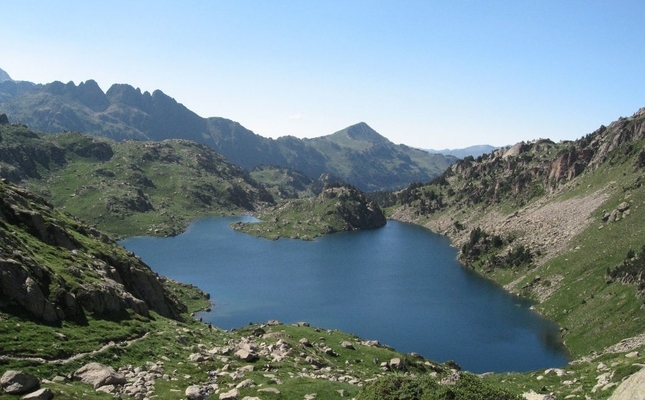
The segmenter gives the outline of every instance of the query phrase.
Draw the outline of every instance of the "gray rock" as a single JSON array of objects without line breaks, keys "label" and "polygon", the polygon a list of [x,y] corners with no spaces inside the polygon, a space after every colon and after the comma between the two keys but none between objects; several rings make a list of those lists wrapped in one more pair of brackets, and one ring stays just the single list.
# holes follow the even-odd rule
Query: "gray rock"
[{"label": "gray rock", "polygon": [[37,377],[31,374],[20,371],[9,370],[4,373],[0,379],[0,385],[5,393],[10,394],[20,394],[29,393],[39,388],[40,383]]},{"label": "gray rock", "polygon": [[192,385],[187,388],[186,387],[185,393],[186,397],[190,400],[199,400],[203,399],[203,396],[201,391],[201,387],[197,385]]},{"label": "gray rock", "polygon": [[236,388],[239,389],[244,388],[256,386],[253,380],[251,379],[247,379],[243,381],[236,385]]},{"label": "gray rock", "polygon": [[311,347],[312,345],[310,341],[306,338],[301,338],[299,341],[300,344],[306,347]]},{"label": "gray rock", "polygon": [[245,349],[239,349],[233,354],[241,360],[248,362],[251,362],[259,360],[259,356],[253,352],[251,352]]},{"label": "gray rock", "polygon": [[53,399],[54,396],[52,391],[48,388],[43,388],[36,391],[23,396],[19,399],[24,400],[48,400]]},{"label": "gray rock", "polygon": [[626,202],[622,202],[622,203],[618,205],[617,209],[619,212],[623,212],[630,208],[630,204]]},{"label": "gray rock", "polygon": [[219,398],[221,400],[234,400],[238,398],[240,394],[238,389],[235,388],[227,392],[219,394]]},{"label": "gray rock", "polygon": [[105,385],[119,385],[127,383],[124,375],[116,372],[112,367],[103,365],[99,363],[89,363],[77,370],[74,374],[74,379],[80,380],[85,383],[92,385],[95,389]]},{"label": "gray rock", "polygon": [[355,348],[351,342],[347,341],[344,341],[340,343],[343,348],[354,350]]},{"label": "gray rock", "polygon": [[398,358],[392,358],[389,363],[389,367],[393,370],[401,370],[405,369],[404,363],[402,359],[397,357]]},{"label": "gray rock", "polygon": [[621,383],[608,400],[641,400],[645,398],[645,369],[641,369],[641,370],[632,375]]},{"label": "gray rock", "polygon": [[268,387],[270,388],[266,388],[258,389],[258,392],[271,393],[276,394],[278,395],[282,393],[276,388],[274,388]]}]

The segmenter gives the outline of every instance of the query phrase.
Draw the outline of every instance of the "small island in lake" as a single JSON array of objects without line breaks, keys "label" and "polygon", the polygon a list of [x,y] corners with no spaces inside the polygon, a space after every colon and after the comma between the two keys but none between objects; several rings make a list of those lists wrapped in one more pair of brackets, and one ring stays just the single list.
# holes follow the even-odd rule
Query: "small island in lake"
[{"label": "small island in lake", "polygon": [[378,205],[367,200],[362,192],[350,185],[328,184],[316,198],[291,200],[276,206],[262,210],[257,216],[263,222],[251,223],[237,222],[231,225],[233,229],[257,236],[276,240],[281,237],[287,237],[308,240],[330,233],[380,228],[386,224],[386,219],[384,213]]}]

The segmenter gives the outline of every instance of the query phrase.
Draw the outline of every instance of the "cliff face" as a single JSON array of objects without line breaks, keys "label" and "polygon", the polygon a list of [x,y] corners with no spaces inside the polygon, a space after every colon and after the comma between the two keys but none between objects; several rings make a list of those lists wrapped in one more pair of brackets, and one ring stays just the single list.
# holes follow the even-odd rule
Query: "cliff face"
[{"label": "cliff face", "polygon": [[1,181],[0,186],[0,309],[8,313],[27,314],[32,318],[54,324],[64,320],[84,320],[87,313],[103,316],[117,317],[128,311],[147,316],[152,310],[163,316],[178,319],[185,308],[164,286],[165,279],[152,272],[142,261],[119,246],[102,233],[55,209],[41,198],[24,189]]}]

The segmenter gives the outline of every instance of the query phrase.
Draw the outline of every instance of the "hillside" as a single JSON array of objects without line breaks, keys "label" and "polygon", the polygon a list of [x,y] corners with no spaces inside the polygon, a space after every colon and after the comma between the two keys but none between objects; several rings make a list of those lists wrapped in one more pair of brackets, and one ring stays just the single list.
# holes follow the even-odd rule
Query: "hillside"
[{"label": "hillside", "polygon": [[563,339],[575,358],[591,361],[606,360],[617,354],[642,349],[644,344],[642,327],[645,320],[643,268],[645,237],[645,193],[643,189],[645,158],[645,107],[629,118],[621,118],[576,141],[555,143],[546,139],[520,143],[477,158],[466,157],[428,185],[413,185],[389,198],[388,217],[417,223],[449,236],[460,250],[459,257],[463,264],[478,271],[503,285],[508,290],[536,300],[535,309],[560,324]]},{"label": "hillside", "polygon": [[386,219],[381,209],[374,202],[368,202],[363,194],[353,187],[345,185],[327,185],[316,198],[291,200],[263,210],[256,215],[262,222],[233,224],[233,229],[257,236],[273,239],[288,237],[307,240],[330,233],[380,228],[386,224]]},{"label": "hillside", "polygon": [[194,219],[208,215],[239,214],[252,211],[263,204],[273,203],[274,199],[263,187],[249,177],[245,171],[235,166],[206,146],[184,140],[168,140],[158,143],[132,141],[116,142],[71,132],[47,135],[36,133],[24,125],[0,124],[0,176],[16,183],[22,182],[57,206],[62,207],[74,215],[115,236],[150,235],[173,235],[179,233]]},{"label": "hillside", "polygon": [[185,139],[208,145],[233,163],[249,170],[259,165],[275,165],[301,171],[314,180],[325,174],[330,174],[365,191],[400,188],[416,181],[427,181],[438,175],[456,160],[454,157],[432,154],[402,145],[395,145],[362,123],[331,135],[305,141],[288,135],[274,140],[257,135],[236,122],[220,117],[202,118],[159,90],[149,93],[125,84],[115,84],[105,94],[94,80],[89,80],[80,84],[55,82],[44,85],[37,85],[8,81],[0,84],[0,113],[6,113],[10,121],[23,123],[36,130],[51,133],[74,131],[110,138],[119,141],[130,139],[145,141],[160,141],[168,139]]},{"label": "hillside", "polygon": [[[19,187],[11,185],[2,180],[0,184],[0,297],[0,309],[12,315],[60,327],[64,320],[86,325],[90,315],[104,317],[108,315],[126,317],[129,313],[147,317],[153,312],[165,317],[181,320],[181,313],[186,313],[186,307],[175,295],[178,285],[156,275],[139,259],[126,251],[99,231],[84,224],[76,218],[57,210],[43,199]],[[29,347],[29,342],[13,344]]]}]

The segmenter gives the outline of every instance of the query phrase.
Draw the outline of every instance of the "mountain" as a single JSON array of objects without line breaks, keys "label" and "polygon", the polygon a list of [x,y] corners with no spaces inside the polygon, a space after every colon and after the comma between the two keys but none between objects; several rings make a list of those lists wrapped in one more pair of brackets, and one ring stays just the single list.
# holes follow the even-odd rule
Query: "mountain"
[{"label": "mountain", "polygon": [[459,159],[462,159],[469,156],[476,158],[484,154],[490,153],[498,148],[490,145],[474,145],[476,146],[471,146],[461,149],[448,149],[440,150],[428,149],[427,151],[434,154],[440,154],[453,156]]},{"label": "mountain", "polygon": [[645,107],[630,117],[620,119],[577,140],[557,143],[547,140],[525,142],[478,157],[461,160],[429,185],[414,185],[395,194],[394,205],[389,211],[390,217],[423,224],[433,230],[450,236],[460,250],[459,257],[464,265],[471,267],[501,284],[508,290],[537,301],[536,309],[562,326],[563,339],[574,356],[580,358],[641,334],[644,320],[645,270],[640,258],[645,259],[645,193],[642,186],[645,179]]},{"label": "mountain", "polygon": [[8,81],[12,81],[8,73],[1,69],[0,70],[0,82]]},{"label": "mountain", "polygon": [[241,168],[232,164],[209,147],[190,141],[175,139],[160,142],[116,141],[72,132],[57,134],[39,134],[23,125],[0,123],[0,176],[12,182],[24,184],[53,203],[114,236],[153,235],[171,235],[179,233],[194,219],[209,215],[238,214],[252,211],[264,204],[274,202],[274,198]]},{"label": "mountain", "polygon": [[124,84],[115,84],[104,94],[95,81],[90,80],[80,84],[55,82],[44,85],[34,85],[28,90],[24,87],[0,85],[0,113],[6,113],[11,121],[26,124],[33,129],[49,133],[64,131],[76,131],[117,140],[159,141],[172,138],[192,140],[210,146],[235,164],[249,170],[260,165],[272,165],[297,169],[315,180],[324,174],[330,174],[363,190],[371,191],[404,187],[414,181],[428,181],[442,172],[455,161],[454,157],[432,154],[402,145],[395,145],[362,122],[333,134],[314,139],[303,139],[287,136],[274,140],[257,135],[236,122],[220,117],[202,118],[159,90],[151,94]]}]

